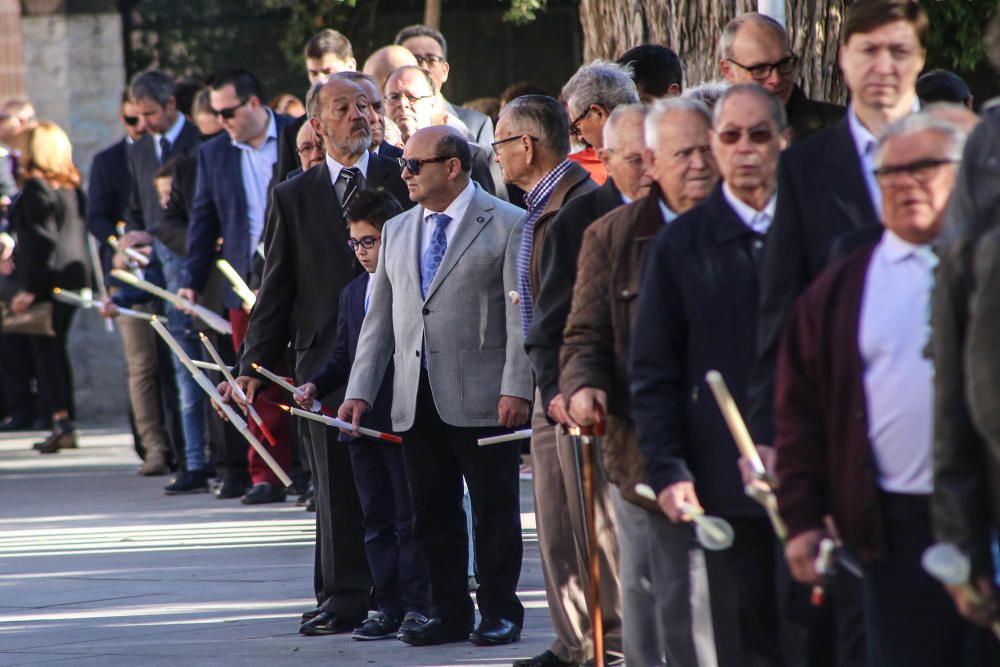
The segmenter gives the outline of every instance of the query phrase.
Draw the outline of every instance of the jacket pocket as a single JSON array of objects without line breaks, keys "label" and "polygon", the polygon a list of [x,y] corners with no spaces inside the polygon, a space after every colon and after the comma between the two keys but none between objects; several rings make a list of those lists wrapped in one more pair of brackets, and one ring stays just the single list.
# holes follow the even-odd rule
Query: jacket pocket
[{"label": "jacket pocket", "polygon": [[316,332],[313,330],[300,330],[296,332],[293,344],[293,349],[297,351],[301,351],[309,349],[313,346],[316,338]]},{"label": "jacket pocket", "polygon": [[506,349],[477,349],[460,351],[460,372],[461,394],[460,398],[463,411],[468,417],[485,418],[497,415],[497,406],[499,399],[499,391],[506,359]]}]

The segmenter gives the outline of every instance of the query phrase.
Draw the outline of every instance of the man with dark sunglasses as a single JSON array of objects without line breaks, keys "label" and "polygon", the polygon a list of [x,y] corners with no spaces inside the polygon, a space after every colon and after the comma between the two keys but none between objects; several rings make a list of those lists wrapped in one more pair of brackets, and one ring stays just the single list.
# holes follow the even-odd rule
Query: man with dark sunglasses
[{"label": "man with dark sunglasses", "polygon": [[[651,569],[666,609],[665,645],[667,665],[780,665],[776,573],[777,540],[762,508],[745,495],[738,453],[704,378],[707,370],[718,369],[727,380],[738,405],[745,405],[747,375],[756,358],[757,273],[762,248],[775,212],[777,159],[787,144],[786,112],[778,99],[756,84],[739,84],[728,89],[716,104],[709,141],[723,182],[701,204],[676,218],[652,240],[645,254],[630,354],[632,406],[648,483],[657,495],[659,509],[671,522],[655,527],[656,553]],[[693,540],[692,511],[701,510],[729,521],[735,532],[735,548],[716,552],[700,549]]]},{"label": "man with dark sunglasses", "polygon": [[793,141],[798,141],[812,133],[835,123],[844,115],[844,107],[809,99],[796,83],[798,72],[799,58],[789,50],[787,33],[782,25],[764,14],[751,12],[740,15],[725,26],[719,40],[719,68],[723,78],[730,83],[757,83],[779,99],[785,106]]}]

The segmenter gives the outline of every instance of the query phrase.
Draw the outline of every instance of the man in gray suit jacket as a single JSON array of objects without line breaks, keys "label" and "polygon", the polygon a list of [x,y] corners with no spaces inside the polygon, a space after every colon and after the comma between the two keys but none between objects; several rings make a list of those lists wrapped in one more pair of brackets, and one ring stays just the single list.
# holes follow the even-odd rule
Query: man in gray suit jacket
[{"label": "man in gray suit jacket", "polygon": [[[434,126],[415,132],[405,147],[403,177],[417,207],[387,222],[382,235],[382,258],[374,278],[368,309],[340,416],[357,427],[361,414],[372,405],[390,358],[394,363],[392,418],[394,431],[403,433],[405,463],[413,497],[416,536],[429,564],[432,588],[431,618],[410,612],[400,628],[399,639],[416,646],[468,640],[481,645],[505,644],[519,639],[524,610],[515,593],[522,560],[522,547],[518,491],[519,447],[509,444],[478,448],[477,438],[527,423],[532,386],[528,357],[524,353],[519,310],[505,295],[516,288],[516,254],[520,244],[520,210],[484,192],[470,177],[470,145],[454,127]],[[472,633],[475,612],[467,588],[466,520],[462,508],[462,475],[467,481],[474,509],[480,585],[476,595],[483,621]]]}]

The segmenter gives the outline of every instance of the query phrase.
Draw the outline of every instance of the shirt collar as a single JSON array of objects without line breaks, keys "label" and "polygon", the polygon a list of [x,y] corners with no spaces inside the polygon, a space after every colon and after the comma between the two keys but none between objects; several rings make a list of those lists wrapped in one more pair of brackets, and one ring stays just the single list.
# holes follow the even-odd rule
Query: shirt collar
[{"label": "shirt collar", "polygon": [[665,224],[671,222],[678,217],[678,214],[671,209],[661,197],[658,201],[658,205]]},{"label": "shirt collar", "polygon": [[177,139],[183,128],[185,123],[185,119],[184,114],[178,112],[176,121],[166,133],[161,135],[153,134],[158,143],[161,137],[165,137],[169,141],[171,146],[175,144]]},{"label": "shirt collar", "polygon": [[891,264],[897,264],[914,257],[922,261],[926,260],[925,264],[932,266],[937,262],[931,246],[927,244],[913,244],[903,239],[887,228],[882,235],[882,253],[887,262]]},{"label": "shirt collar", "polygon": [[[850,131],[855,144],[858,155],[864,160],[874,160],[874,151],[877,144],[877,138],[863,125],[858,117],[853,104],[848,104],[847,118]],[[915,99],[911,113],[917,113],[920,109],[920,104],[919,99]]]},{"label": "shirt collar", "polygon": [[758,211],[738,198],[732,191],[727,183],[723,183],[723,195],[727,202],[744,224],[753,231],[762,234],[766,234],[774,217],[776,205],[776,191],[772,194],[764,208]]},{"label": "shirt collar", "polygon": [[331,182],[334,183],[338,180],[340,172],[344,169],[350,167],[358,168],[360,170],[362,177],[367,178],[367,173],[370,151],[365,149],[353,165],[342,165],[334,159],[327,153],[325,157],[326,164],[330,173]]},{"label": "shirt collar", "polygon": [[[469,206],[475,193],[475,187],[474,182],[470,179],[466,186],[444,210],[440,212],[446,215],[453,221],[461,220]],[[423,219],[425,223],[431,223],[431,216],[435,215],[437,212],[424,209],[423,214]]]},{"label": "shirt collar", "polygon": [[528,210],[533,210],[543,205],[548,199],[558,182],[571,166],[571,162],[566,158],[562,162],[541,178],[531,190],[525,196],[525,200]]},{"label": "shirt collar", "polygon": [[265,109],[268,114],[268,122],[265,140],[258,149],[246,142],[239,142],[232,139],[232,145],[242,150],[253,151],[262,149],[271,141],[277,141],[277,133],[276,124],[273,112],[269,109]]}]

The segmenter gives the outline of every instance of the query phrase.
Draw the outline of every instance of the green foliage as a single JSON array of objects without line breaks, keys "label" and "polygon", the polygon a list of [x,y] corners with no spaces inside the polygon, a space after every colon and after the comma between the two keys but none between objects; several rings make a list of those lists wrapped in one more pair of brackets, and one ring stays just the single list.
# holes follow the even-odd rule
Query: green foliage
[{"label": "green foliage", "polygon": [[928,60],[931,65],[954,70],[968,72],[974,70],[985,58],[982,35],[984,27],[997,8],[997,0],[921,0],[921,4],[928,16],[930,29],[929,33]]},{"label": "green foliage", "polygon": [[546,0],[510,0],[510,6],[503,15],[503,20],[517,24],[524,24],[533,21],[536,17],[536,13],[545,9]]},{"label": "green foliage", "polygon": [[357,5],[357,0],[263,0],[264,4],[275,9],[286,9],[290,15],[288,27],[282,34],[278,44],[287,57],[298,63],[303,62],[302,49],[304,44],[317,32],[325,28],[332,28],[346,33],[345,26],[351,18]]}]

